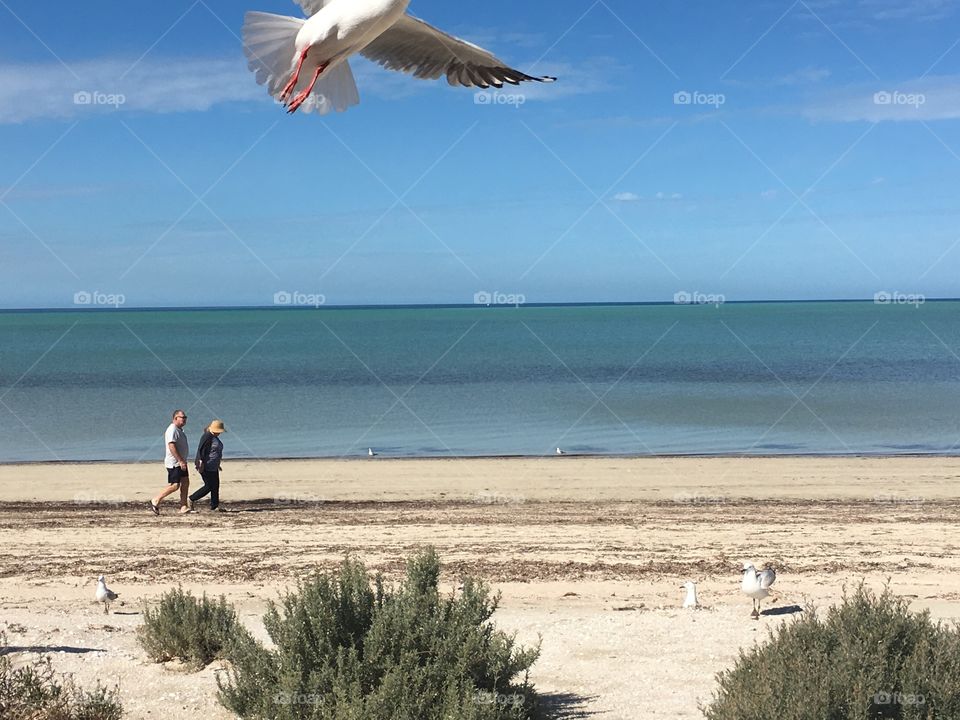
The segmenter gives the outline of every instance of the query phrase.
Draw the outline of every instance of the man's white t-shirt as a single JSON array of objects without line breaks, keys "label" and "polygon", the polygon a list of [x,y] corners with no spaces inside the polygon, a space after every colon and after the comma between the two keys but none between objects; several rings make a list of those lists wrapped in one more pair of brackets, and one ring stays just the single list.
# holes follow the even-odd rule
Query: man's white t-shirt
[{"label": "man's white t-shirt", "polygon": [[187,436],[181,428],[177,427],[175,423],[171,423],[167,429],[164,436],[165,444],[165,456],[164,463],[165,467],[169,469],[177,467],[179,465],[178,461],[171,452],[169,447],[169,443],[173,442],[183,461],[187,461],[189,452]]}]

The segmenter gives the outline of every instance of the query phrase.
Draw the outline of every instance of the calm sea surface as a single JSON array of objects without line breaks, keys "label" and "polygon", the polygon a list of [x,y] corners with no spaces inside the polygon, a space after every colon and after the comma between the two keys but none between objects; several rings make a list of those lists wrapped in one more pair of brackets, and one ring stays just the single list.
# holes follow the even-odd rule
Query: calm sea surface
[{"label": "calm sea surface", "polygon": [[735,304],[716,306],[607,306],[573,307],[58,312],[0,313],[0,462],[70,460],[161,461],[163,432],[175,407],[186,409],[192,451],[205,424],[217,416],[226,422],[226,457],[363,457],[371,446],[383,456],[543,455],[560,447],[573,454],[838,454],[957,453],[960,448],[960,302],[929,302],[918,307],[853,303]]}]

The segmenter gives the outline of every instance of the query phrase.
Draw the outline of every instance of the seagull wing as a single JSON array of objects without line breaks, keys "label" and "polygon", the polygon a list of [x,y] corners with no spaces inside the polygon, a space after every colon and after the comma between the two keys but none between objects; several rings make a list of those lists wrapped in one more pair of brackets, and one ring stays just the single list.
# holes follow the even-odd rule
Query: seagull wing
[{"label": "seagull wing", "polygon": [[487,51],[466,41],[447,34],[410,15],[405,15],[392,26],[366,46],[360,53],[388,69],[410,73],[421,79],[436,79],[445,74],[450,85],[487,88],[491,86],[499,88],[505,83],[516,85],[524,81],[553,82],[556,78],[531,76],[509,67],[502,61]]},{"label": "seagull wing", "polygon": [[759,575],[760,587],[767,590],[776,580],[776,574],[773,568],[767,568]]},{"label": "seagull wing", "polygon": [[303,10],[307,17],[311,17],[320,11],[324,6],[329,4],[333,0],[294,0]]}]

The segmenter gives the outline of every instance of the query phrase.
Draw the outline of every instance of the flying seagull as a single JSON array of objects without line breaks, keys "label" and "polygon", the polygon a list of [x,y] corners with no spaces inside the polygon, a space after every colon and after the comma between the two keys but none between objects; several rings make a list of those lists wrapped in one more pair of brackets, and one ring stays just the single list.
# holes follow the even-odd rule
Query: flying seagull
[{"label": "flying seagull", "polygon": [[759,619],[759,613],[760,601],[770,594],[769,588],[776,581],[776,575],[773,568],[768,568],[759,573],[751,563],[744,563],[743,570],[743,577],[741,587],[742,591],[753,599],[754,607],[751,616],[755,619]]},{"label": "flying seagull", "polygon": [[104,575],[99,575],[97,587],[95,594],[95,598],[98,603],[103,603],[105,614],[109,612],[109,604],[118,598],[118,594],[107,588],[105,582]]},{"label": "flying seagull", "polygon": [[306,110],[326,114],[332,110],[343,111],[359,103],[359,95],[348,60],[350,56],[359,53],[388,69],[411,73],[417,78],[436,79],[445,75],[450,85],[485,88],[519,84],[523,82],[554,82],[553,77],[535,77],[511,68],[488,51],[439,30],[406,12],[410,0],[295,0],[310,19],[304,19],[252,11],[246,14],[243,29],[244,50],[258,83],[266,86],[270,94],[292,113],[302,106]]}]

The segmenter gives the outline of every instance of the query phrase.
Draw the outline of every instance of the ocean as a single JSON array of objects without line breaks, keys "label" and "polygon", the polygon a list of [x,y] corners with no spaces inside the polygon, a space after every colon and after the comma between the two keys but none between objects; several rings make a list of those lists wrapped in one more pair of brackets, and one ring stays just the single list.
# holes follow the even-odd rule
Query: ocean
[{"label": "ocean", "polygon": [[707,305],[663,305],[172,310],[38,311],[0,313],[0,462],[51,461],[162,461],[164,430],[174,409],[186,409],[191,450],[211,418],[226,422],[225,457],[365,457],[370,447],[382,457],[553,455],[558,447],[568,454],[613,455],[686,454],[956,454],[960,445],[960,301],[904,305],[867,302],[758,303]]}]

